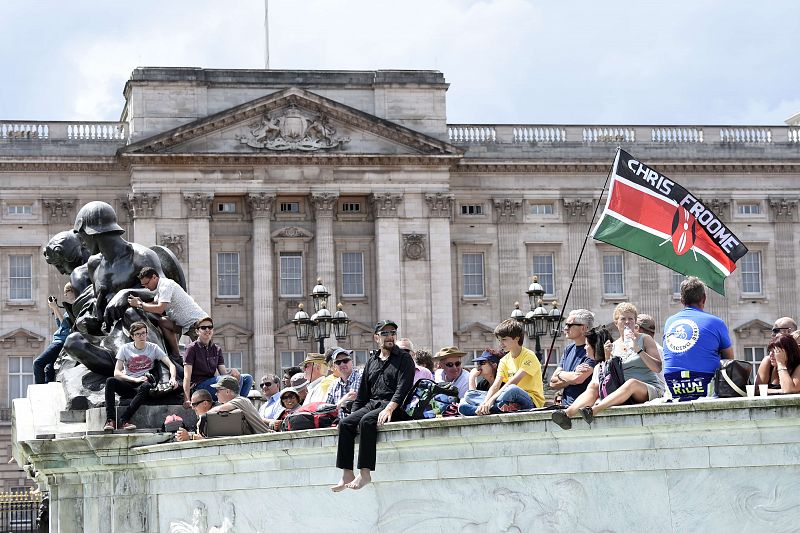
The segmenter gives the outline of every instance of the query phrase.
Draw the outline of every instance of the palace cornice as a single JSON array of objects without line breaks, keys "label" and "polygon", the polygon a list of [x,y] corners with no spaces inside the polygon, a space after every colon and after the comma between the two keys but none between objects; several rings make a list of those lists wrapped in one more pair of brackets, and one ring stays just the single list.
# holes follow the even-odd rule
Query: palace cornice
[{"label": "palace cornice", "polygon": [[32,158],[25,160],[16,159],[10,160],[0,159],[0,171],[27,172],[106,172],[125,171],[129,168],[127,162],[114,157],[97,160],[65,160],[61,159],[55,160],[49,160],[46,158]]},{"label": "palace cornice", "polygon": [[[466,173],[607,173],[611,167],[611,162],[583,162],[511,162],[507,161],[497,162],[480,162],[463,159],[450,170],[455,174]],[[739,163],[684,163],[648,161],[648,164],[667,175],[678,173],[720,173],[724,172],[741,173],[800,173],[800,162],[786,163],[745,162]]]},{"label": "palace cornice", "polygon": [[193,153],[181,154],[159,153],[124,153],[119,156],[131,164],[177,165],[176,166],[205,164],[224,165],[298,165],[321,166],[393,166],[400,167],[415,166],[452,168],[462,156],[439,154],[433,155],[411,154],[368,154],[316,153],[311,154],[303,153],[288,154],[262,153],[233,154],[227,153]]}]

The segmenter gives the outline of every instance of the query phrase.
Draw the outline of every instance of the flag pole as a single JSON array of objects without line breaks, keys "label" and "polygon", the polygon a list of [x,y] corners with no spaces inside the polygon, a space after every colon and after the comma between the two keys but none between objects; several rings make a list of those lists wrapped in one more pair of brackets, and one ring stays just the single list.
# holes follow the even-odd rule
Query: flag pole
[{"label": "flag pole", "polygon": [[[580,264],[598,211],[615,165],[613,162],[609,170],[599,198],[597,202],[582,245],[568,288],[566,295],[562,303],[559,318],[556,327],[560,327],[569,298],[577,273]],[[557,337],[552,336],[551,346],[549,347],[542,371],[543,379],[547,370],[554,346]],[[622,146],[618,145],[615,152],[614,162]]]}]

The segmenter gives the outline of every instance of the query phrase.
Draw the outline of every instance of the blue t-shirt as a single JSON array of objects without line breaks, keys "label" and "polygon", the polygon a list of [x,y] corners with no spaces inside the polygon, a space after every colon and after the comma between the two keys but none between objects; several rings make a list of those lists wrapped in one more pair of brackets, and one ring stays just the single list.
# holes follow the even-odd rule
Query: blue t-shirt
[{"label": "blue t-shirt", "polygon": [[727,327],[721,319],[713,315],[692,307],[686,307],[681,311],[668,318],[665,324],[663,338],[664,374],[686,370],[695,372],[714,373],[720,366],[720,351],[730,347],[731,343]]},{"label": "blue t-shirt", "polygon": [[[581,364],[586,363],[593,367],[597,362],[586,354],[585,345],[577,346],[574,343],[566,348],[560,367],[564,370],[572,372]],[[577,397],[585,391],[590,381],[591,375],[582,384],[570,385],[563,389],[562,403],[565,407],[571,405]]]}]

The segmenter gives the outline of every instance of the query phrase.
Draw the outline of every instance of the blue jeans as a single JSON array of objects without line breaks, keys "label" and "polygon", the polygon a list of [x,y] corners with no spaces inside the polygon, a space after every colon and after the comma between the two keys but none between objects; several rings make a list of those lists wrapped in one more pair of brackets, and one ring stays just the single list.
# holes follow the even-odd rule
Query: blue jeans
[{"label": "blue jeans", "polygon": [[[217,383],[223,377],[218,375],[207,379],[197,384],[194,390],[198,390],[203,389],[208,391],[211,395],[213,400],[217,401],[216,389],[210,386]],[[240,376],[240,380],[241,386],[240,395],[247,397],[248,394],[252,388],[253,382],[253,376],[243,373]]]},{"label": "blue jeans", "polygon": [[53,342],[34,360],[33,365],[35,384],[43,384],[51,382],[55,380],[55,371],[53,366],[64,345],[64,342]]},{"label": "blue jeans", "polygon": [[[490,414],[498,414],[504,412],[500,409],[506,405],[512,403],[518,404],[520,409],[530,409],[535,407],[528,393],[516,385],[510,385],[497,397],[494,404],[490,409]],[[486,391],[470,390],[461,401],[458,409],[460,414],[467,416],[475,416],[477,408],[486,400]]]}]

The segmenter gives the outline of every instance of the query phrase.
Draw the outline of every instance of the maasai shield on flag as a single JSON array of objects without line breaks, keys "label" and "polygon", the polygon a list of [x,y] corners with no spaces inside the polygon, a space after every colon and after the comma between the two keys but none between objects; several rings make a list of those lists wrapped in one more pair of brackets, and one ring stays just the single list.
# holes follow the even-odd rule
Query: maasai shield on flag
[{"label": "maasai shield on flag", "polygon": [[614,163],[605,210],[593,231],[594,238],[650,259],[682,274],[696,276],[717,292],[724,295],[724,281],[735,269],[735,262],[747,253],[747,247],[719,220],[718,216],[687,190],[662,174],[640,162],[623,150],[618,150]]}]

